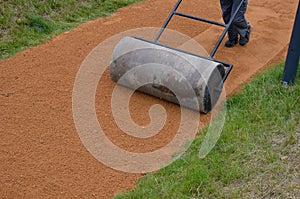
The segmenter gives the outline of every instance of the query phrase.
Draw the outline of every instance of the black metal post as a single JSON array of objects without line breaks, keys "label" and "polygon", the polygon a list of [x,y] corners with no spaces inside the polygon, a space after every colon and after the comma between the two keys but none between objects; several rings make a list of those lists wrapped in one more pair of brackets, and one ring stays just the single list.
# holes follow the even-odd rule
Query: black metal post
[{"label": "black metal post", "polygon": [[294,84],[294,81],[296,77],[297,69],[299,64],[300,50],[300,4],[300,0],[299,0],[297,12],[293,30],[290,42],[288,53],[285,66],[282,82],[284,86],[285,85]]}]

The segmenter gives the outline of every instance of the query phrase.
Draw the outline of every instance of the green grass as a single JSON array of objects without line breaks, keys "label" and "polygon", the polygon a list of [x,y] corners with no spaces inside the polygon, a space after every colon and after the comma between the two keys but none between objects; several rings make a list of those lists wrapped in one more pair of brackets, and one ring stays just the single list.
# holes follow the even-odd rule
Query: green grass
[{"label": "green grass", "polygon": [[10,0],[6,1],[0,1],[0,59],[6,58],[13,55],[17,52],[25,49],[31,46],[37,45],[50,38],[54,35],[69,30],[86,21],[100,17],[104,17],[109,15],[116,11],[117,9],[143,0],[87,0],[83,1],[67,0]]},{"label": "green grass", "polygon": [[[117,195],[116,199],[127,198],[181,198],[278,198],[287,198],[292,196],[296,198],[300,197],[300,190],[296,188],[300,183],[300,150],[299,146],[300,136],[300,73],[298,73],[295,86],[289,87],[283,87],[280,83],[283,71],[283,64],[261,74],[254,80],[243,87],[243,92],[234,96],[227,101],[227,113],[225,126],[216,146],[206,158],[200,159],[198,155],[202,139],[197,137],[188,152],[181,159],[153,174],[148,174],[139,180],[138,187],[132,191]],[[204,130],[200,135],[208,131]]]}]

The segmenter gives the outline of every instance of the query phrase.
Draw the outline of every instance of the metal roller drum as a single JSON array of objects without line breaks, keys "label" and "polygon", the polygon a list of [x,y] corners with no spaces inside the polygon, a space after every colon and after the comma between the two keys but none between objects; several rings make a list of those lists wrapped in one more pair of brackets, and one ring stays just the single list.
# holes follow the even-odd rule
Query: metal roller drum
[{"label": "metal roller drum", "polygon": [[[110,75],[112,80],[123,86],[133,89],[136,89],[142,92],[174,103],[179,103],[178,98],[180,98],[180,104],[185,107],[205,113],[210,112],[219,99],[222,88],[223,78],[225,74],[225,69],[223,65],[217,62],[195,55],[141,39],[132,37],[123,37],[116,46],[113,52],[110,65]],[[133,70],[140,66],[144,66],[143,70]],[[199,106],[195,108],[195,101],[197,101]],[[192,89],[195,95],[189,95]],[[152,82],[145,85],[142,82]],[[187,84],[191,85],[188,88]]]}]

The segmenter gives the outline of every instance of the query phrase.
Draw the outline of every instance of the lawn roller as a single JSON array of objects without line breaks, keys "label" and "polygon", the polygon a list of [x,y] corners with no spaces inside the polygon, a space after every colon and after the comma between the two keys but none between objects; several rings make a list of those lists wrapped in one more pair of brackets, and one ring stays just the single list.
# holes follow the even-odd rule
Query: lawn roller
[{"label": "lawn roller", "polygon": [[[178,0],[165,22],[153,41],[149,41],[142,38],[134,37],[125,37],[120,40],[114,49],[109,67],[111,79],[121,85],[130,88],[178,104],[178,97],[182,98],[179,105],[205,113],[210,112],[217,102],[219,98],[225,81],[233,68],[232,64],[213,59],[228,30],[244,1],[242,0],[240,4],[230,20],[229,23],[225,24],[218,22],[194,16],[177,11],[183,0]],[[170,21],[174,15],[183,17],[223,27],[225,28],[214,47],[210,55],[206,57],[158,43],[160,38]],[[155,67],[149,67],[149,70],[132,72],[130,75],[122,76],[139,65],[159,64],[164,72],[157,73]],[[192,96],[188,94],[186,85],[182,85],[182,75],[189,82],[195,94]],[[149,83],[140,87],[140,82],[146,79]],[[195,107],[193,100],[197,100],[199,106]],[[172,90],[163,85],[171,85]],[[175,71],[179,72],[181,76],[173,72]],[[169,70],[170,67],[175,70]],[[164,71],[164,65],[166,70]]]}]

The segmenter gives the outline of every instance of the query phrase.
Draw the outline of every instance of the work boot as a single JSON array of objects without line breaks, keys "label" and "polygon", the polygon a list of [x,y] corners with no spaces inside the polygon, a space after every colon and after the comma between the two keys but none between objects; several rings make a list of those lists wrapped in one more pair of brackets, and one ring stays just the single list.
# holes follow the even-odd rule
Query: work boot
[{"label": "work boot", "polygon": [[250,40],[250,34],[252,30],[252,28],[250,24],[248,24],[246,33],[245,37],[242,37],[241,35],[239,42],[239,43],[241,46],[245,46]]},{"label": "work boot", "polygon": [[225,42],[225,46],[229,48],[235,46],[238,42],[238,38],[234,39],[233,40],[229,39]]}]

